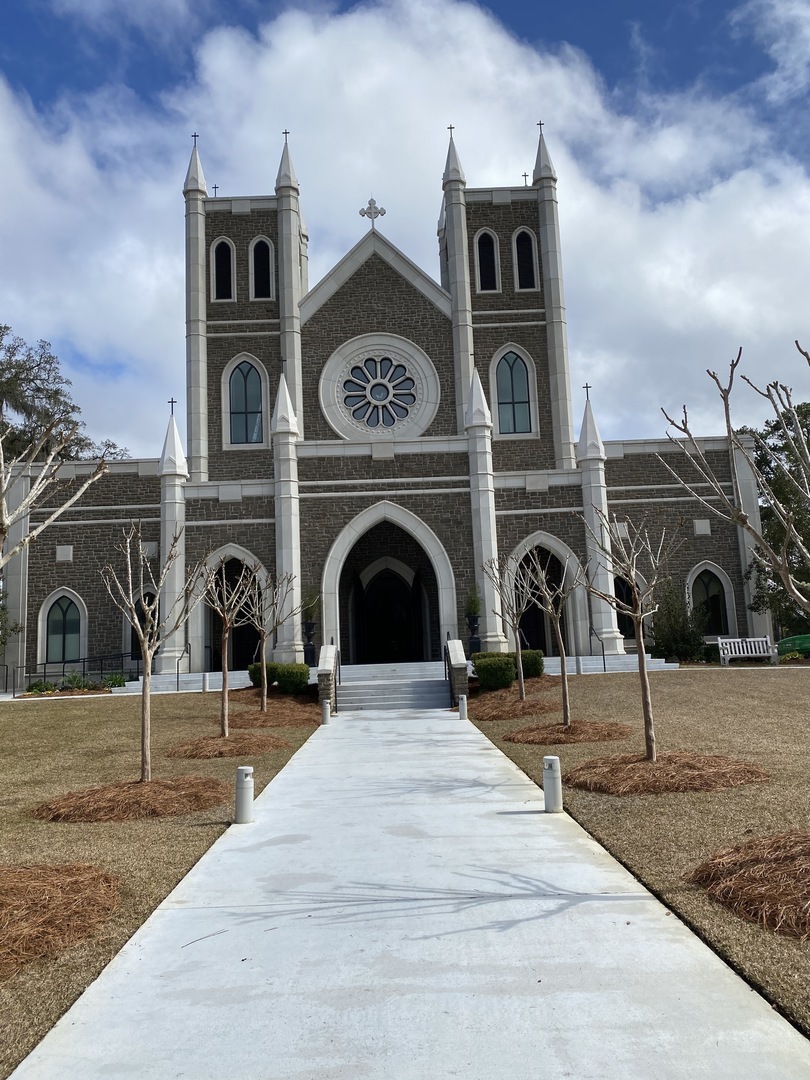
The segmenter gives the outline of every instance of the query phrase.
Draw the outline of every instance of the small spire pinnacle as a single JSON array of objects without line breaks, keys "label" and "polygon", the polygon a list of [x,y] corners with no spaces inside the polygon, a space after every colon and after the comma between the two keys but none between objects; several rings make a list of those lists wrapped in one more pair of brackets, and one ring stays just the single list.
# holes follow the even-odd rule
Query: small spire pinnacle
[{"label": "small spire pinnacle", "polygon": [[158,469],[158,476],[172,475],[187,478],[189,474],[186,458],[182,446],[175,418],[172,411],[169,421]]},{"label": "small spire pinnacle", "polygon": [[557,180],[556,173],[550,158],[543,134],[543,128],[544,124],[541,120],[538,124],[540,131],[537,155],[532,180],[534,186],[545,179],[550,179]]},{"label": "small spire pinnacle", "polygon": [[445,168],[443,178],[443,185],[449,182],[466,182],[465,177],[455,145],[453,137],[453,125],[449,125],[450,134],[450,138]]},{"label": "small spire pinnacle", "polygon": [[[589,396],[586,401],[580,435],[576,448],[576,459],[578,463],[584,460],[591,460],[595,459],[604,460],[606,456],[604,446],[593,413]],[[588,390],[593,387],[588,386]]]},{"label": "small spire pinnacle", "polygon": [[277,190],[284,187],[290,187],[298,189],[299,185],[292,163],[287,140],[288,132],[284,131],[285,141],[283,149],[278,173],[275,186]]},{"label": "small spire pinnacle", "polygon": [[471,383],[469,396],[464,419],[465,428],[476,426],[492,426],[492,418],[477,368],[474,368]]},{"label": "small spire pinnacle", "polygon": [[279,386],[271,422],[271,433],[290,433],[297,436],[299,432],[297,420],[284,374],[282,372],[279,382]]},{"label": "small spire pinnacle", "polygon": [[195,132],[193,138],[195,140],[183,188],[183,194],[194,191],[202,192],[206,197],[208,193],[205,179],[196,143],[198,137]]}]

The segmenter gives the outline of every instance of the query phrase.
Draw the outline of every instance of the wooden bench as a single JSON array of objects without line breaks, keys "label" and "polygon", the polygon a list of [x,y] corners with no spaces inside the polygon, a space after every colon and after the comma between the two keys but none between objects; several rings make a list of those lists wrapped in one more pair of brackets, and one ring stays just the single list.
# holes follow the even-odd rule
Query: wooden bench
[{"label": "wooden bench", "polygon": [[778,664],[778,655],[777,650],[768,637],[756,637],[740,638],[720,637],[717,641],[722,666],[728,666],[730,659],[758,659],[768,657],[772,664]]}]

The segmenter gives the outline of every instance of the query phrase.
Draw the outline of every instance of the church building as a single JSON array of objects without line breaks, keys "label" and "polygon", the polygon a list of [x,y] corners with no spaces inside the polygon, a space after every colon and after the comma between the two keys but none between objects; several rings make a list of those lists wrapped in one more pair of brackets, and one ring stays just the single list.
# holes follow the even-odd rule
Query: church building
[{"label": "church building", "polygon": [[[308,237],[290,148],[285,141],[273,195],[210,197],[196,144],[185,179],[187,447],[171,418],[161,458],[120,461],[6,570],[6,593],[11,613],[25,628],[6,648],[6,662],[20,670],[131,651],[132,631],[107,596],[99,573],[134,520],[158,557],[181,530],[185,567],[204,557],[260,564],[270,575],[292,575],[296,608],[304,597],[318,597],[314,646],[335,642],[345,663],[439,660],[447,636],[467,641],[465,612],[473,592],[480,596],[480,640],[485,652],[510,649],[494,591],[481,566],[501,554],[521,556],[538,547],[558,574],[605,573],[581,515],[594,520],[594,508],[658,529],[680,529],[685,540],[671,565],[673,580],[708,616],[707,637],[765,634],[768,620],[749,611],[749,542],[741,531],[711,516],[670,476],[659,455],[690,476],[684,454],[667,440],[602,442],[590,401],[576,430],[572,412],[556,176],[542,132],[530,185],[487,188],[469,186],[451,133],[439,201],[437,276],[433,277],[384,237],[380,208],[370,199],[365,236],[312,288],[308,280]],[[633,644],[613,609],[578,586],[567,603],[565,633],[570,655],[621,654]],[[158,656],[158,670],[216,670],[221,663],[215,614],[203,603]],[[273,658],[288,661],[304,658],[303,621],[296,617],[279,628]],[[539,610],[524,619],[525,643],[554,654],[553,635]],[[229,666],[240,670],[255,658],[256,635],[245,629],[234,634]],[[702,440],[713,465],[730,476],[728,442],[721,438]],[[752,516],[758,512],[754,480],[740,460],[743,493]],[[75,462],[64,473],[79,478],[93,466]],[[182,564],[168,590],[181,587]],[[621,590],[622,580],[599,582]]]}]

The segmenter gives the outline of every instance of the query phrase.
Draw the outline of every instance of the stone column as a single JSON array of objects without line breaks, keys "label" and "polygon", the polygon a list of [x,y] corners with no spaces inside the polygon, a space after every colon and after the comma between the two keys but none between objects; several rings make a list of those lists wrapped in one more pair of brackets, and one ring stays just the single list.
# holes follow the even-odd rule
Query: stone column
[{"label": "stone column", "polygon": [[[184,488],[189,472],[175,420],[171,416],[158,469],[161,485],[161,528],[160,547],[155,570],[156,575],[164,564],[175,536],[179,536],[178,556],[167,573],[160,601],[161,618],[169,616],[171,622],[180,609],[186,584],[185,540],[185,495]],[[176,672],[178,659],[185,653],[186,627],[182,627],[165,638],[155,659],[156,673],[171,674]]]},{"label": "stone column", "polygon": [[[296,415],[284,375],[282,373],[272,420],[271,430],[273,438],[275,493],[276,576],[291,575],[292,587],[288,600],[289,608],[295,610],[301,606],[301,558],[297,448],[298,434]],[[297,614],[278,627],[277,645],[272,658],[280,662],[303,662],[303,643],[301,633],[301,615]]]},{"label": "stone column", "polygon": [[[604,462],[606,458],[604,447],[595,422],[589,400],[587,400],[580,438],[576,448],[577,461],[582,473],[583,514],[587,525],[586,531],[587,572],[590,582],[602,591],[610,594],[614,593],[614,573],[610,555],[602,551],[595,537],[602,539],[609,551],[610,540],[606,533],[604,522],[607,517],[608,509]],[[591,624],[603,642],[606,655],[624,654],[624,640],[618,629],[615,609],[605,601],[590,594]]]},{"label": "stone column", "polygon": [[464,395],[472,378],[474,349],[471,304],[471,295],[466,210],[465,177],[451,136],[443,179],[448,285],[452,300],[452,326],[458,433],[465,431],[465,406]]},{"label": "stone column", "polygon": [[207,309],[206,240],[205,200],[207,196],[206,183],[195,144],[184,185],[186,208],[186,355],[187,407],[187,433],[192,480],[196,482],[206,481],[208,477],[207,335],[206,324]]},{"label": "stone column", "polygon": [[480,633],[482,652],[504,652],[508,650],[500,616],[500,601],[494,585],[483,571],[483,565],[498,557],[491,439],[492,421],[477,369],[473,369],[470,391],[465,417],[465,425],[468,437],[473,553],[476,580],[482,601]]},{"label": "stone column", "polygon": [[288,146],[285,142],[276,183],[278,214],[280,350],[288,392],[294,406],[297,425],[296,435],[301,439],[304,433],[302,401],[303,397],[300,322],[300,301],[302,293],[302,277],[301,248],[302,227],[299,209],[299,185],[293,169]]},{"label": "stone column", "polygon": [[[737,476],[739,501],[741,509],[747,514],[752,525],[761,530],[761,523],[757,483],[750,465],[745,456],[739,449],[732,449]],[[774,637],[773,623],[770,612],[762,612],[752,611],[750,607],[755,594],[755,581],[750,578],[743,582],[745,606],[748,623],[747,633],[754,637],[769,637],[773,643]],[[755,544],[751,536],[741,527],[737,526],[739,546],[743,576],[748,566],[752,563]],[[750,447],[753,451],[753,439]]]}]

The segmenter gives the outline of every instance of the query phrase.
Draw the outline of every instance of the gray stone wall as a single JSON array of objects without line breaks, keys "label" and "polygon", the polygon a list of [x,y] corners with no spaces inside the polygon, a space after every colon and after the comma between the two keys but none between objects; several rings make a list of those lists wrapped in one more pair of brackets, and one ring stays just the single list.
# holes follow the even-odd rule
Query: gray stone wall
[{"label": "gray stone wall", "polygon": [[[512,235],[518,228],[527,227],[537,238],[539,227],[539,211],[536,199],[521,199],[508,204],[494,204],[487,202],[473,201],[467,202],[467,221],[472,301],[473,311],[510,309],[517,312],[522,308],[544,308],[542,280],[538,281],[538,290],[516,292],[512,249]],[[501,291],[477,293],[476,288],[474,241],[477,231],[485,227],[496,233],[499,239],[500,255]]]}]

